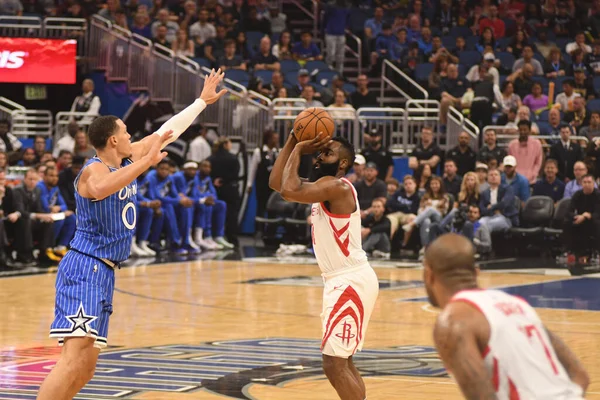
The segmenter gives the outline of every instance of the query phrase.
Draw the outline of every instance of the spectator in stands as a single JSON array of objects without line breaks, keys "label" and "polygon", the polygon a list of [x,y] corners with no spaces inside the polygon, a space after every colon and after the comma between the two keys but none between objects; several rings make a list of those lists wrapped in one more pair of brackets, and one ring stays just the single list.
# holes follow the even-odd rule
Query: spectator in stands
[{"label": "spectator in stands", "polygon": [[75,145],[73,149],[73,154],[76,156],[81,156],[87,159],[94,157],[96,153],[95,149],[90,145],[87,134],[83,130],[78,130],[74,137]]},{"label": "spectator in stands", "polygon": [[[155,40],[160,40],[160,42],[164,42],[166,39],[166,42],[171,43],[176,39],[177,32],[179,29],[178,23],[169,19],[169,13],[168,9],[164,8],[159,10],[157,14],[157,20],[151,26],[152,35]],[[163,26],[167,29],[163,37],[162,33],[159,38],[159,27]]]},{"label": "spectator in stands", "polygon": [[417,189],[419,194],[421,195],[425,193],[428,186],[433,175],[432,168],[429,164],[420,164],[414,172],[414,177],[417,183]]},{"label": "spectator in stands", "polygon": [[479,42],[475,44],[475,49],[483,55],[487,52],[492,52],[492,53],[496,50],[497,46],[495,37],[493,33],[492,28],[488,27],[489,28],[484,29],[483,33],[480,38]]},{"label": "spectator in stands", "polygon": [[408,40],[412,42],[418,42],[421,37],[421,31],[422,25],[420,20],[420,16],[413,14],[409,18],[409,26],[407,32]]},{"label": "spectator in stands", "polygon": [[[565,62],[562,57],[562,53],[558,47],[555,47],[550,50],[548,57],[546,57],[544,65],[544,71],[545,75],[548,79],[552,79],[556,78],[560,76],[565,76],[567,68],[567,64]],[[564,80],[563,82],[563,91],[564,89]]]},{"label": "spectator in stands", "polygon": [[531,137],[531,123],[528,121],[519,121],[518,125],[519,133],[519,138],[511,141],[508,147],[508,154],[514,156],[517,162],[517,172],[525,176],[530,183],[536,183],[540,171],[543,158],[543,151],[540,141],[536,138]]},{"label": "spectator in stands", "polygon": [[570,76],[574,76],[575,74],[575,70],[580,69],[586,70],[586,66],[584,60],[584,53],[581,49],[577,49],[572,53],[571,57],[572,61],[567,71],[567,75]]},{"label": "spectator in stands", "polygon": [[459,76],[458,66],[455,64],[448,64],[446,71],[446,77],[442,78],[440,88],[441,95],[440,112],[440,122],[443,127],[447,124],[447,115],[450,105],[460,110],[462,107],[461,100],[467,88],[465,83]]},{"label": "spectator in stands", "polygon": [[152,38],[152,33],[150,25],[150,18],[147,11],[140,11],[142,10],[136,12],[133,19],[133,23],[130,28],[131,32],[151,40]]},{"label": "spectator in stands", "polygon": [[238,225],[237,218],[241,201],[238,189],[238,184],[240,167],[238,159],[231,151],[232,147],[231,141],[227,138],[222,138],[215,145],[216,150],[208,160],[210,164],[202,164],[200,169],[201,175],[203,170],[208,170],[213,183],[216,188],[218,199],[223,201],[227,204],[226,235],[230,243],[237,244]]},{"label": "spectator in stands", "polygon": [[558,167],[556,160],[550,158],[546,160],[544,168],[544,178],[538,180],[533,188],[533,196],[546,196],[552,198],[555,204],[563,198],[565,187],[565,183],[559,179],[557,179]]},{"label": "spectator in stands", "polygon": [[378,104],[376,94],[368,90],[368,79],[365,74],[361,74],[357,77],[356,84],[356,91],[350,95],[350,101],[353,107],[357,110],[363,107],[376,107]]},{"label": "spectator in stands", "polygon": [[596,94],[592,80],[586,78],[586,73],[584,68],[579,67],[574,70],[574,81],[573,83],[574,91],[580,95],[585,99],[589,101],[596,98]]},{"label": "spectator in stands", "polygon": [[354,185],[356,190],[363,219],[367,214],[373,200],[377,198],[381,198],[385,201],[387,197],[387,187],[384,181],[377,178],[378,172],[377,164],[373,162],[367,162],[364,172],[364,179],[357,181]]},{"label": "spectator in stands", "polygon": [[600,40],[595,40],[593,45],[593,49],[591,53],[587,53],[585,59],[586,66],[589,71],[594,75],[600,75]]},{"label": "spectator in stands", "polygon": [[493,129],[489,129],[485,131],[484,140],[485,144],[479,151],[477,156],[477,160],[484,163],[492,156],[497,161],[498,165],[501,165],[505,156],[506,156],[506,151],[497,145],[496,133]]},{"label": "spectator in stands", "polygon": [[526,96],[523,100],[523,105],[527,106],[534,113],[540,110],[546,109],[548,106],[548,96],[544,95],[542,86],[539,82],[535,82],[532,86],[532,92]]},{"label": "spectator in stands", "polygon": [[54,147],[52,154],[54,158],[58,158],[60,153],[64,150],[71,151],[75,148],[75,138],[76,134],[81,130],[78,125],[75,121],[71,121],[67,126],[67,135],[65,135],[57,141]]},{"label": "spectator in stands", "polygon": [[18,166],[22,166],[31,167],[35,166],[36,162],[36,157],[33,148],[26,148],[23,152],[21,159],[17,163]]},{"label": "spectator in stands", "polygon": [[486,29],[491,29],[491,33],[498,39],[505,37],[505,24],[503,20],[498,17],[498,8],[494,5],[489,8],[489,15],[483,18],[479,23],[479,33],[483,36]]},{"label": "spectator in stands", "polygon": [[127,17],[124,10],[122,8],[118,8],[115,12],[113,26],[117,26],[126,30],[129,30],[128,21]]},{"label": "spectator in stands", "polygon": [[528,21],[526,17],[522,12],[516,16],[516,21],[507,34],[507,36],[513,36],[516,32],[520,31],[524,31],[525,37],[529,40],[533,35],[534,31],[531,25]]},{"label": "spectator in stands", "polygon": [[246,64],[243,60],[241,56],[236,54],[236,45],[234,40],[228,39],[225,43],[225,50],[224,55],[218,58],[217,63],[222,70],[233,69],[241,70],[245,71],[247,69]]},{"label": "spectator in stands", "polygon": [[39,135],[35,137],[34,142],[34,146],[33,148],[35,153],[36,159],[36,163],[39,163],[43,155],[46,151],[46,137],[42,136]]},{"label": "spectator in stands", "polygon": [[584,176],[588,174],[588,169],[586,165],[583,161],[579,161],[574,164],[573,171],[574,169],[574,179],[568,182],[566,185],[564,193],[564,198],[570,198],[578,191],[582,190],[582,180]]},{"label": "spectator in stands", "polygon": [[[475,171],[476,175],[477,173],[477,178],[479,190],[478,193],[480,193],[489,188],[489,185],[487,181],[488,170],[489,168],[487,164],[482,162],[477,162],[476,164]],[[464,183],[464,178],[463,181]]]},{"label": "spectator in stands", "polygon": [[261,40],[259,50],[253,58],[252,63],[254,70],[260,70],[279,71],[280,67],[280,64],[277,58],[272,54],[271,49],[271,41],[268,36],[264,36]]},{"label": "spectator in stands", "polygon": [[429,76],[428,81],[428,87],[430,95],[435,98],[439,98],[441,95],[440,88],[442,83],[442,79],[446,77],[447,75],[446,69],[448,65],[447,57],[438,57],[435,62],[432,70]]},{"label": "spectator in stands", "polygon": [[457,174],[457,164],[456,160],[452,158],[445,159],[444,168],[444,172],[443,185],[446,192],[452,195],[456,198],[460,191],[463,177]]},{"label": "spectator in stands", "polygon": [[589,125],[589,120],[590,116],[586,108],[586,102],[583,97],[579,96],[573,100],[573,111],[566,113],[564,117],[564,121],[568,123],[579,133],[580,129],[584,127]]},{"label": "spectator in stands", "polygon": [[480,65],[476,64],[471,67],[467,73],[466,78],[469,82],[474,83],[482,80],[487,73],[493,77],[493,82],[495,85],[499,85],[500,75],[497,69],[494,65],[495,57],[493,53],[486,53],[483,57],[483,63]]},{"label": "spectator in stands", "polygon": [[382,127],[374,127],[368,132],[369,136],[365,136],[367,147],[361,150],[361,154],[366,158],[367,164],[371,162],[376,164],[378,172],[378,179],[385,181],[387,179],[392,177],[394,169],[394,164],[391,153],[383,146],[382,141],[383,131]]},{"label": "spectator in stands", "polygon": [[70,167],[72,162],[72,158],[73,154],[68,150],[61,150],[59,154],[59,156],[56,162],[55,166],[59,172],[66,168]]},{"label": "spectator in stands", "polygon": [[376,7],[374,11],[374,17],[365,21],[364,26],[364,34],[367,41],[373,40],[381,33],[383,24],[384,10],[380,7]]},{"label": "spectator in stands", "polygon": [[301,36],[301,41],[295,44],[292,49],[292,53],[295,60],[299,61],[301,65],[308,61],[318,60],[322,60],[323,58],[319,49],[317,45],[313,42],[313,38],[312,33],[308,31],[304,31]]},{"label": "spectator in stands", "polygon": [[454,160],[457,168],[457,173],[461,176],[470,171],[474,171],[476,159],[476,154],[470,146],[470,135],[464,131],[459,134],[458,141],[458,145],[448,151],[445,158]]},{"label": "spectator in stands", "polygon": [[551,22],[554,28],[554,32],[557,37],[572,37],[576,28],[576,24],[574,18],[570,13],[566,2],[558,3],[558,13]]},{"label": "spectator in stands", "polygon": [[548,39],[548,32],[546,28],[542,28],[537,30],[537,40],[534,44],[540,53],[544,58],[548,58],[552,49],[556,47],[556,43]]},{"label": "spectator in stands", "polygon": [[247,192],[251,193],[253,186],[256,187],[257,210],[255,215],[263,217],[265,212],[267,203],[272,191],[268,184],[270,172],[280,151],[279,146],[280,139],[278,133],[272,130],[266,130],[263,135],[263,144],[262,148],[258,147],[254,150],[252,157],[248,167],[248,175]]},{"label": "spectator in stands", "polygon": [[119,9],[119,1],[117,0],[106,0],[106,8],[102,8],[98,13],[99,16],[108,20],[112,23],[115,23],[116,18],[116,14]]},{"label": "spectator in stands", "polygon": [[218,25],[216,28],[216,37],[208,40],[204,43],[203,49],[196,46],[195,51],[197,56],[203,54],[204,58],[208,59],[211,63],[215,64],[218,58],[224,55],[225,43],[227,39],[226,34],[226,30],[224,26]]},{"label": "spectator in stands", "polygon": [[272,34],[281,34],[286,30],[287,24],[287,15],[280,12],[278,5],[273,3],[269,8],[269,13],[264,17],[271,23],[271,28]]},{"label": "spectator in stands", "polygon": [[481,129],[486,126],[491,125],[497,88],[493,81],[493,77],[488,74],[482,75],[482,80],[473,83],[473,98],[470,109],[470,120],[474,123]]},{"label": "spectator in stands", "polygon": [[[99,113],[101,105],[101,102],[99,97],[93,93],[94,89],[94,82],[90,79],[85,79],[82,84],[82,90],[83,94],[76,97],[73,103],[70,112],[78,112],[85,113],[91,118],[85,118],[84,121],[91,122],[93,116],[97,116]],[[77,116],[76,120],[80,120],[82,118]]]},{"label": "spectator in stands", "polygon": [[67,209],[74,212],[76,208],[75,197],[75,190],[74,183],[75,179],[85,163],[85,157],[75,155],[70,168],[63,169],[59,174],[58,181],[58,186],[63,199],[67,207]]},{"label": "spectator in stands", "polygon": [[273,46],[272,51],[273,55],[280,60],[288,60],[293,59],[292,51],[291,34],[288,30],[282,32],[277,43]]},{"label": "spectator in stands", "polygon": [[290,88],[289,93],[289,98],[299,98],[307,85],[309,85],[310,81],[310,76],[308,70],[303,68],[298,71],[297,80],[297,84]]},{"label": "spectator in stands", "polygon": [[190,40],[186,29],[179,29],[176,38],[173,42],[171,47],[176,57],[194,57],[195,53],[195,48],[194,41]]},{"label": "spectator in stands", "polygon": [[391,223],[391,235],[393,238],[399,227],[408,224],[415,218],[418,211],[420,200],[417,190],[417,183],[414,177],[410,175],[406,175],[403,179],[403,186],[394,193],[386,202],[386,209],[388,213],[387,217]]},{"label": "spectator in stands", "polygon": [[599,247],[598,243],[600,236],[600,193],[595,187],[594,178],[590,175],[585,175],[582,179],[582,190],[575,193],[571,199],[569,206],[569,210],[565,216],[564,233],[566,244],[570,252],[574,253],[580,263],[586,263],[591,251],[597,251]]},{"label": "spectator in stands", "polygon": [[490,187],[481,193],[480,207],[481,213],[484,217],[480,219],[481,224],[486,225],[490,233],[507,230],[514,226],[518,226],[518,210],[515,205],[515,196],[513,190],[510,186],[501,184],[500,170],[490,170],[488,174],[488,182]]},{"label": "spectator in stands", "polygon": [[345,176],[353,184],[363,179],[364,175],[364,171],[366,163],[366,160],[364,156],[360,154],[356,154],[354,162],[352,172]]},{"label": "spectator in stands", "polygon": [[197,135],[190,141],[186,157],[186,159],[195,161],[199,163],[210,157],[211,153],[211,146],[206,137],[207,135],[207,131],[205,127],[201,125],[197,125]]},{"label": "spectator in stands", "polygon": [[429,165],[432,169],[436,169],[443,157],[443,151],[433,142],[433,129],[428,126],[424,126],[421,131],[420,143],[414,148],[409,159],[409,168],[416,170],[420,165],[425,164]]},{"label": "spectator in stands", "polygon": [[560,105],[561,111],[566,112],[573,111],[573,102],[576,96],[577,97],[581,95],[574,91],[575,81],[569,78],[570,79],[565,79],[562,83],[563,92],[558,94],[556,97],[555,103]]},{"label": "spectator in stands", "polygon": [[451,28],[457,25],[457,16],[452,4],[452,0],[440,0],[440,6],[436,10],[436,15],[433,21],[434,26],[441,27],[443,35],[448,35]]},{"label": "spectator in stands", "polygon": [[566,182],[575,179],[573,168],[576,162],[583,161],[583,153],[580,146],[577,142],[569,140],[572,134],[572,129],[570,126],[563,123],[560,127],[560,141],[554,143],[550,149],[549,158],[556,160],[558,171],[558,178]]},{"label": "spectator in stands", "polygon": [[249,7],[247,15],[242,18],[242,27],[244,32],[252,31],[256,31],[264,33],[266,35],[271,35],[271,24],[269,20],[265,18],[261,19],[258,18],[256,7]]},{"label": "spectator in stands", "polygon": [[402,62],[400,66],[404,73],[414,78],[417,66],[425,62],[425,58],[419,50],[418,43],[414,42],[410,42],[408,50],[403,58]]},{"label": "spectator in stands", "polygon": [[364,251],[371,254],[375,258],[389,259],[391,250],[390,234],[391,224],[390,220],[384,216],[385,208],[385,201],[379,198],[375,198],[372,202],[370,209],[371,211],[366,217],[362,219],[362,223],[361,236],[363,241],[362,246]]},{"label": "spectator in stands", "polygon": [[466,46],[466,41],[463,36],[457,36],[455,40],[455,45],[451,52],[451,54],[455,56],[456,57],[460,57],[461,53],[468,50]]},{"label": "spectator in stands", "polygon": [[513,65],[512,72],[514,73],[523,68],[527,64],[533,65],[532,66],[534,70],[534,75],[543,75],[544,71],[540,62],[534,58],[534,53],[533,49],[531,45],[525,45],[522,52],[522,57],[516,60]]},{"label": "spectator in stands", "polygon": [[387,188],[387,198],[389,199],[393,194],[397,192],[400,187],[400,184],[398,180],[394,178],[390,178],[385,181]]},{"label": "spectator in stands", "polygon": [[[172,42],[167,39],[168,29],[168,28],[166,24],[162,24],[158,26],[156,30],[156,34],[152,40],[153,44],[158,44],[164,47],[169,49],[171,48],[171,44]],[[163,50],[162,49],[158,49],[158,51],[165,55],[169,55]]]},{"label": "spectator in stands", "polygon": [[[3,153],[7,163],[8,161],[19,157],[22,144],[17,138],[14,134],[10,133],[11,126],[9,121],[5,119],[0,119],[0,151]],[[7,164],[3,165],[0,162],[0,168],[6,168]]]},{"label": "spectator in stands", "polygon": [[427,26],[423,26],[421,29],[420,38],[416,41],[419,45],[419,49],[427,58],[431,54],[433,49],[432,46],[432,38],[431,29]]},{"label": "spectator in stands", "polygon": [[531,112],[527,106],[523,105],[518,108],[516,120],[512,122],[507,123],[506,128],[517,131],[518,131],[518,123],[521,121],[529,121],[531,124],[531,134],[539,134],[539,128],[536,123],[531,121]]},{"label": "spectator in stands", "polygon": [[14,210],[6,217],[12,225],[15,247],[17,250],[17,260],[26,263],[31,263],[33,259],[32,254],[34,247],[34,240],[37,240],[37,247],[40,251],[39,261],[58,261],[60,258],[55,255],[52,249],[52,245],[54,240],[53,229],[53,220],[50,214],[44,212],[41,199],[40,191],[36,186],[39,180],[37,173],[33,168],[26,172],[22,185],[17,187],[13,190],[14,206]]},{"label": "spectator in stands", "polygon": [[185,0],[182,11],[178,15],[180,22],[180,29],[185,29],[187,33],[190,27],[198,21],[198,14],[197,5],[194,0]]},{"label": "spectator in stands", "polygon": [[[590,142],[595,142],[595,138],[600,137],[600,112],[596,111],[592,111],[590,114],[590,121],[588,126],[584,127],[580,130],[579,135],[584,136],[588,138]],[[592,144],[593,143],[589,143],[588,146]]]},{"label": "spectator in stands", "polygon": [[530,64],[525,64],[522,68],[514,72],[505,79],[508,81],[514,83],[514,88],[515,92],[520,98],[524,98],[526,96],[530,93],[534,82],[532,78],[534,73],[534,67]]},{"label": "spectator in stands", "polygon": [[329,113],[334,120],[336,124],[338,129],[338,133],[343,132],[346,127],[344,125],[345,121],[353,120],[355,116],[355,110],[350,104],[346,103],[346,96],[343,90],[336,89],[334,94],[335,102],[328,107]]},{"label": "spectator in stands", "polygon": [[379,60],[390,59],[389,51],[392,46],[395,40],[395,38],[392,33],[392,29],[390,23],[384,23],[382,28],[382,32],[376,37],[375,42],[375,51],[371,53],[371,65],[373,69],[377,65]]},{"label": "spectator in stands", "polygon": [[[50,214],[64,213],[64,218],[53,221],[54,236],[56,241],[56,246],[52,249],[54,254],[61,258],[67,253],[67,247],[75,232],[76,225],[74,212],[69,210],[66,203],[61,194],[58,186],[59,176],[56,168],[46,168],[44,175],[43,181],[37,183],[37,187],[39,190],[42,207],[43,212]],[[47,253],[48,257],[52,256]]]},{"label": "spectator in stands", "polygon": [[528,200],[531,194],[530,191],[530,186],[528,180],[516,170],[517,165],[517,161],[514,156],[508,155],[503,159],[504,170],[504,174],[502,174],[502,183],[512,187],[514,195],[518,197],[521,201],[522,205]]},{"label": "spectator in stands", "polygon": [[202,8],[198,14],[198,21],[192,24],[189,29],[189,33],[191,38],[198,47],[203,46],[207,41],[216,37],[216,29],[214,25],[208,21],[209,19],[209,14],[207,8]]},{"label": "spectator in stands", "polygon": [[567,44],[565,49],[567,54],[571,54],[577,49],[584,51],[584,55],[592,52],[592,48],[585,43],[585,32],[578,32],[575,36],[575,40],[572,42]]},{"label": "spectator in stands", "polygon": [[350,15],[350,9],[346,7],[343,0],[339,0],[324,7],[325,9],[323,22],[325,37],[326,55],[327,53],[326,61],[328,65],[333,66],[335,61],[335,68],[339,73],[343,72],[346,39],[345,35],[345,31]]},{"label": "spectator in stands", "polygon": [[304,103],[299,103],[301,102],[296,103],[296,107],[304,107],[308,108],[313,107],[325,107],[321,101],[315,99],[315,95],[316,91],[312,85],[305,85],[300,96],[300,97],[305,99],[307,101]]},{"label": "spectator in stands", "polygon": [[522,101],[519,95],[514,92],[514,83],[507,80],[502,84],[500,93],[500,97],[496,92],[496,101],[502,112],[502,115],[498,117],[497,125],[505,125],[508,121],[508,115],[511,109],[514,109],[514,113],[516,114],[518,108],[522,105]]}]

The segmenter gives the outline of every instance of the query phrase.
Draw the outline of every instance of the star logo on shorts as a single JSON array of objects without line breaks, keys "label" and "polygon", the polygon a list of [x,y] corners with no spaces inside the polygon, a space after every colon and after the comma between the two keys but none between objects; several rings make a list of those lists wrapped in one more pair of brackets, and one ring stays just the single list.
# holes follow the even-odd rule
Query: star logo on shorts
[{"label": "star logo on shorts", "polygon": [[67,316],[66,317],[72,324],[71,330],[74,332],[78,329],[82,329],[85,333],[89,333],[91,329],[89,325],[92,322],[97,319],[97,317],[88,315],[85,314],[82,303],[81,302],[76,314]]}]

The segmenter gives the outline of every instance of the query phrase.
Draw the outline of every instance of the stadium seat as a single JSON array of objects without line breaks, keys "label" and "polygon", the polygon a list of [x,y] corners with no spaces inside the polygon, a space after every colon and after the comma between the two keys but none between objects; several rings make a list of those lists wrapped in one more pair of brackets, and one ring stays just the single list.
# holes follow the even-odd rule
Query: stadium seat
[{"label": "stadium seat", "polygon": [[356,33],[360,33],[364,31],[364,25],[366,20],[370,18],[370,14],[366,10],[359,8],[352,8],[348,17],[347,26],[351,27],[352,32]]},{"label": "stadium seat", "polygon": [[297,61],[293,60],[281,60],[280,63],[280,70],[283,75],[285,75],[289,73],[290,72],[297,71],[301,68]]},{"label": "stadium seat", "polygon": [[482,58],[481,54],[479,52],[475,51],[468,51],[468,50],[460,53],[459,60],[459,64],[469,65],[473,66],[471,65],[479,64]]},{"label": "stadium seat", "polygon": [[343,90],[350,94],[356,91],[356,87],[354,84],[350,83],[344,83],[343,88]]},{"label": "stadium seat", "polygon": [[271,83],[272,77],[273,72],[268,70],[255,70],[254,72],[254,76],[261,79],[263,83],[263,85],[267,85]]},{"label": "stadium seat", "polygon": [[538,121],[543,122],[548,122],[549,119],[548,118],[549,110],[543,110],[537,117]]},{"label": "stadium seat", "polygon": [[211,68],[211,64],[209,60],[205,58],[193,58],[192,60],[199,64],[200,68],[201,67]]},{"label": "stadium seat", "polygon": [[321,71],[317,74],[316,78],[316,82],[322,86],[324,87],[328,87],[331,83],[333,79],[338,73],[335,71],[327,70],[329,71]]},{"label": "stadium seat", "polygon": [[544,62],[545,64],[545,60],[543,56],[543,55],[537,52],[535,52],[533,58],[539,61],[543,68]]},{"label": "stadium seat", "polygon": [[556,38],[555,41],[556,44],[559,49],[564,53],[566,52],[566,45],[574,40],[570,38]]},{"label": "stadium seat", "polygon": [[225,78],[240,83],[244,82],[248,82],[250,78],[249,74],[245,71],[233,69],[228,69],[225,73]]},{"label": "stadium seat", "polygon": [[510,69],[512,69],[512,65],[514,64],[515,60],[515,58],[513,54],[508,52],[502,51],[495,53],[495,56],[505,68]]},{"label": "stadium seat", "polygon": [[262,32],[254,31],[247,31],[246,34],[247,43],[250,48],[254,51],[256,52],[258,49],[260,44],[260,40],[266,35]]},{"label": "stadium seat", "polygon": [[331,70],[330,66],[326,63],[323,61],[314,60],[316,61],[308,61],[305,65],[305,67],[311,75],[315,70],[322,71],[327,71]]},{"label": "stadium seat", "polygon": [[600,113],[600,99],[592,99],[594,100],[590,100],[587,104],[587,108],[590,112],[595,111],[599,111]]},{"label": "stadium seat", "polygon": [[449,34],[450,36],[455,38],[459,36],[461,36],[465,38],[469,37],[473,34],[472,33],[469,27],[461,26],[455,26],[450,29],[450,33]]},{"label": "stadium seat", "polygon": [[564,223],[565,218],[569,209],[571,198],[563,198],[557,203],[554,214],[549,226],[543,228],[543,232],[545,236],[557,239],[559,239],[563,231],[562,227]]},{"label": "stadium seat", "polygon": [[480,37],[478,36],[470,36],[466,38],[466,46],[467,50],[469,50],[473,51],[476,49],[476,45],[479,43],[480,39]]},{"label": "stadium seat", "polygon": [[[515,244],[519,245],[523,243],[530,244],[543,244],[543,228],[549,226],[554,212],[554,204],[552,198],[545,196],[531,196],[526,202],[520,215],[520,226],[511,228],[510,233],[513,237]],[[537,238],[539,242],[532,241],[532,238]],[[518,239],[529,239],[525,241]]]},{"label": "stadium seat", "polygon": [[562,88],[562,82],[568,79],[575,79],[571,76],[560,76],[556,78],[555,78],[552,80],[555,84],[555,95],[563,91]]},{"label": "stadium seat", "polygon": [[497,47],[504,52],[509,45],[512,39],[511,37],[504,37],[497,40]]},{"label": "stadium seat", "polygon": [[552,131],[552,126],[547,122],[542,121],[538,121],[537,123],[540,133],[540,135],[550,135]]},{"label": "stadium seat", "polygon": [[291,217],[284,218],[283,222],[286,229],[286,233],[293,233],[295,239],[299,240],[299,242],[310,242],[310,230],[307,218],[310,212],[310,205],[306,204],[298,204],[295,211]]},{"label": "stadium seat", "polygon": [[570,55],[570,54],[562,52],[564,53],[562,54],[564,62],[568,65],[572,64],[572,59]]},{"label": "stadium seat", "polygon": [[282,237],[278,229],[283,226],[285,218],[289,218],[293,217],[297,207],[296,203],[293,203],[285,201],[278,192],[273,192],[267,201],[266,210],[267,217],[259,216],[255,217],[256,232],[261,235],[265,244],[272,244],[277,242]]},{"label": "stadium seat", "polygon": [[600,92],[600,76],[595,76],[593,79],[593,85],[594,89],[596,92]]},{"label": "stadium seat", "polygon": [[451,50],[455,48],[456,38],[452,36],[443,36],[442,39],[442,43],[444,47],[448,50]]},{"label": "stadium seat", "polygon": [[287,72],[284,76],[284,82],[286,82],[293,86],[297,84],[298,71],[297,70],[295,71],[291,71]]},{"label": "stadium seat", "polygon": [[418,64],[415,69],[415,79],[419,82],[427,82],[430,74],[433,70],[433,64],[431,63],[424,63],[422,64]]}]

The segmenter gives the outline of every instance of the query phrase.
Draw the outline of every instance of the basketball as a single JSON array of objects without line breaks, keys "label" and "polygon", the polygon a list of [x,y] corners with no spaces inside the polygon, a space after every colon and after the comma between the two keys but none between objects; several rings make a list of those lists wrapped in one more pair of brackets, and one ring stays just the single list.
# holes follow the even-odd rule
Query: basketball
[{"label": "basketball", "polygon": [[295,119],[293,129],[297,139],[299,142],[313,139],[321,132],[328,136],[333,137],[335,130],[335,125],[334,121],[328,112],[322,108],[318,108],[312,107],[313,108],[308,108],[300,113]]}]

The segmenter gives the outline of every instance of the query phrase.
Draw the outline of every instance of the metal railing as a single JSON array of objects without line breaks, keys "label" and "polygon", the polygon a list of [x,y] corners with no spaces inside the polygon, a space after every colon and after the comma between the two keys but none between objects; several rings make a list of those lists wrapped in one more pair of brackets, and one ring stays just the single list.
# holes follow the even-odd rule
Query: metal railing
[{"label": "metal railing", "polygon": [[77,121],[78,126],[83,130],[87,131],[87,129],[94,119],[98,117],[98,115],[91,115],[85,112],[72,112],[58,112],[55,117],[54,130],[54,139],[55,143],[64,136],[68,133],[67,127],[71,121]]},{"label": "metal railing", "polygon": [[[357,75],[360,75],[362,72],[362,40],[357,36],[353,34],[350,30],[346,30],[346,39],[345,52],[350,53],[353,57],[357,59],[358,67]],[[348,44],[348,38],[352,39],[358,50],[354,50],[353,47]]]},{"label": "metal railing", "polygon": [[43,31],[44,37],[54,39],[77,39],[77,56],[80,58],[86,55],[87,51],[87,20],[82,18],[66,18],[48,17],[43,20]]},{"label": "metal railing", "polygon": [[383,146],[395,152],[405,153],[411,148],[411,144],[407,136],[407,132],[404,128],[406,124],[406,110],[402,108],[385,108],[367,107],[356,110],[356,130],[355,135],[356,139],[352,142],[357,148],[361,148],[365,146],[363,133],[369,132],[376,130],[382,133],[382,142]]},{"label": "metal railing", "polygon": [[0,119],[8,119],[8,120],[12,119],[12,113],[16,110],[25,110],[25,107],[17,103],[2,96],[0,96]]},{"label": "metal railing", "polygon": [[458,145],[458,138],[461,132],[466,132],[474,139],[471,144],[475,151],[479,149],[479,142],[480,130],[473,122],[463,116],[465,115],[454,107],[450,105],[448,112],[446,139],[447,143],[446,144],[448,149]]},{"label": "metal railing", "polygon": [[174,110],[178,112],[182,110],[196,100],[201,92],[202,84],[203,79],[199,76],[200,67],[196,62],[186,57],[178,57],[176,61],[173,106]]},{"label": "metal railing", "polygon": [[380,106],[383,106],[385,102],[396,102],[398,99],[386,99],[385,95],[386,85],[397,92],[403,97],[407,99],[428,99],[429,95],[427,91],[394,64],[388,60],[383,60],[382,67],[380,90]]},{"label": "metal railing", "polygon": [[53,129],[53,118],[51,112],[48,110],[32,110],[24,109],[26,110],[17,109],[12,112],[12,122],[11,133],[17,136],[34,136],[36,135],[51,136]]},{"label": "metal railing", "polygon": [[128,82],[129,90],[136,91],[145,91],[149,90],[151,77],[150,74],[152,51],[152,42],[146,38],[134,33],[131,37],[129,44],[128,65]]},{"label": "metal railing", "polygon": [[[542,147],[546,148],[550,148],[553,144],[561,140],[560,136],[544,135],[533,135],[532,137],[539,139],[542,143]],[[509,143],[513,140],[518,138],[520,136],[517,134],[496,134],[497,143],[498,147],[508,147]],[[571,136],[570,139],[571,142],[578,142],[583,145],[582,147],[586,147],[590,140],[585,136]],[[485,131],[487,127],[485,127],[484,130]]]},{"label": "metal railing", "polygon": [[89,53],[87,54],[90,66],[92,69],[103,70],[107,70],[109,63],[110,46],[112,41],[112,24],[107,20],[99,16],[95,15],[91,18],[90,26],[91,24],[88,45]]},{"label": "metal railing", "polygon": [[172,101],[174,94],[174,81],[175,61],[174,53],[172,50],[158,44],[154,44],[152,51],[152,55],[155,59],[150,64],[150,86],[149,88],[151,100],[158,101]]},{"label": "metal railing", "polygon": [[282,9],[283,4],[289,4],[294,6],[298,9],[304,14],[312,20],[312,33],[314,38],[319,38],[318,20],[319,12],[318,10],[319,6],[319,2],[316,0],[311,0],[311,6],[312,10],[310,10],[303,5],[303,2],[296,0],[284,0],[280,2],[280,12]]},{"label": "metal railing", "polygon": [[41,17],[23,16],[14,16],[0,15],[0,37],[43,37],[43,26]]},{"label": "metal railing", "polygon": [[111,38],[109,46],[108,57],[108,67],[106,71],[107,81],[125,81],[128,79],[129,67],[129,45],[131,37],[131,32],[116,25],[112,25]]}]

